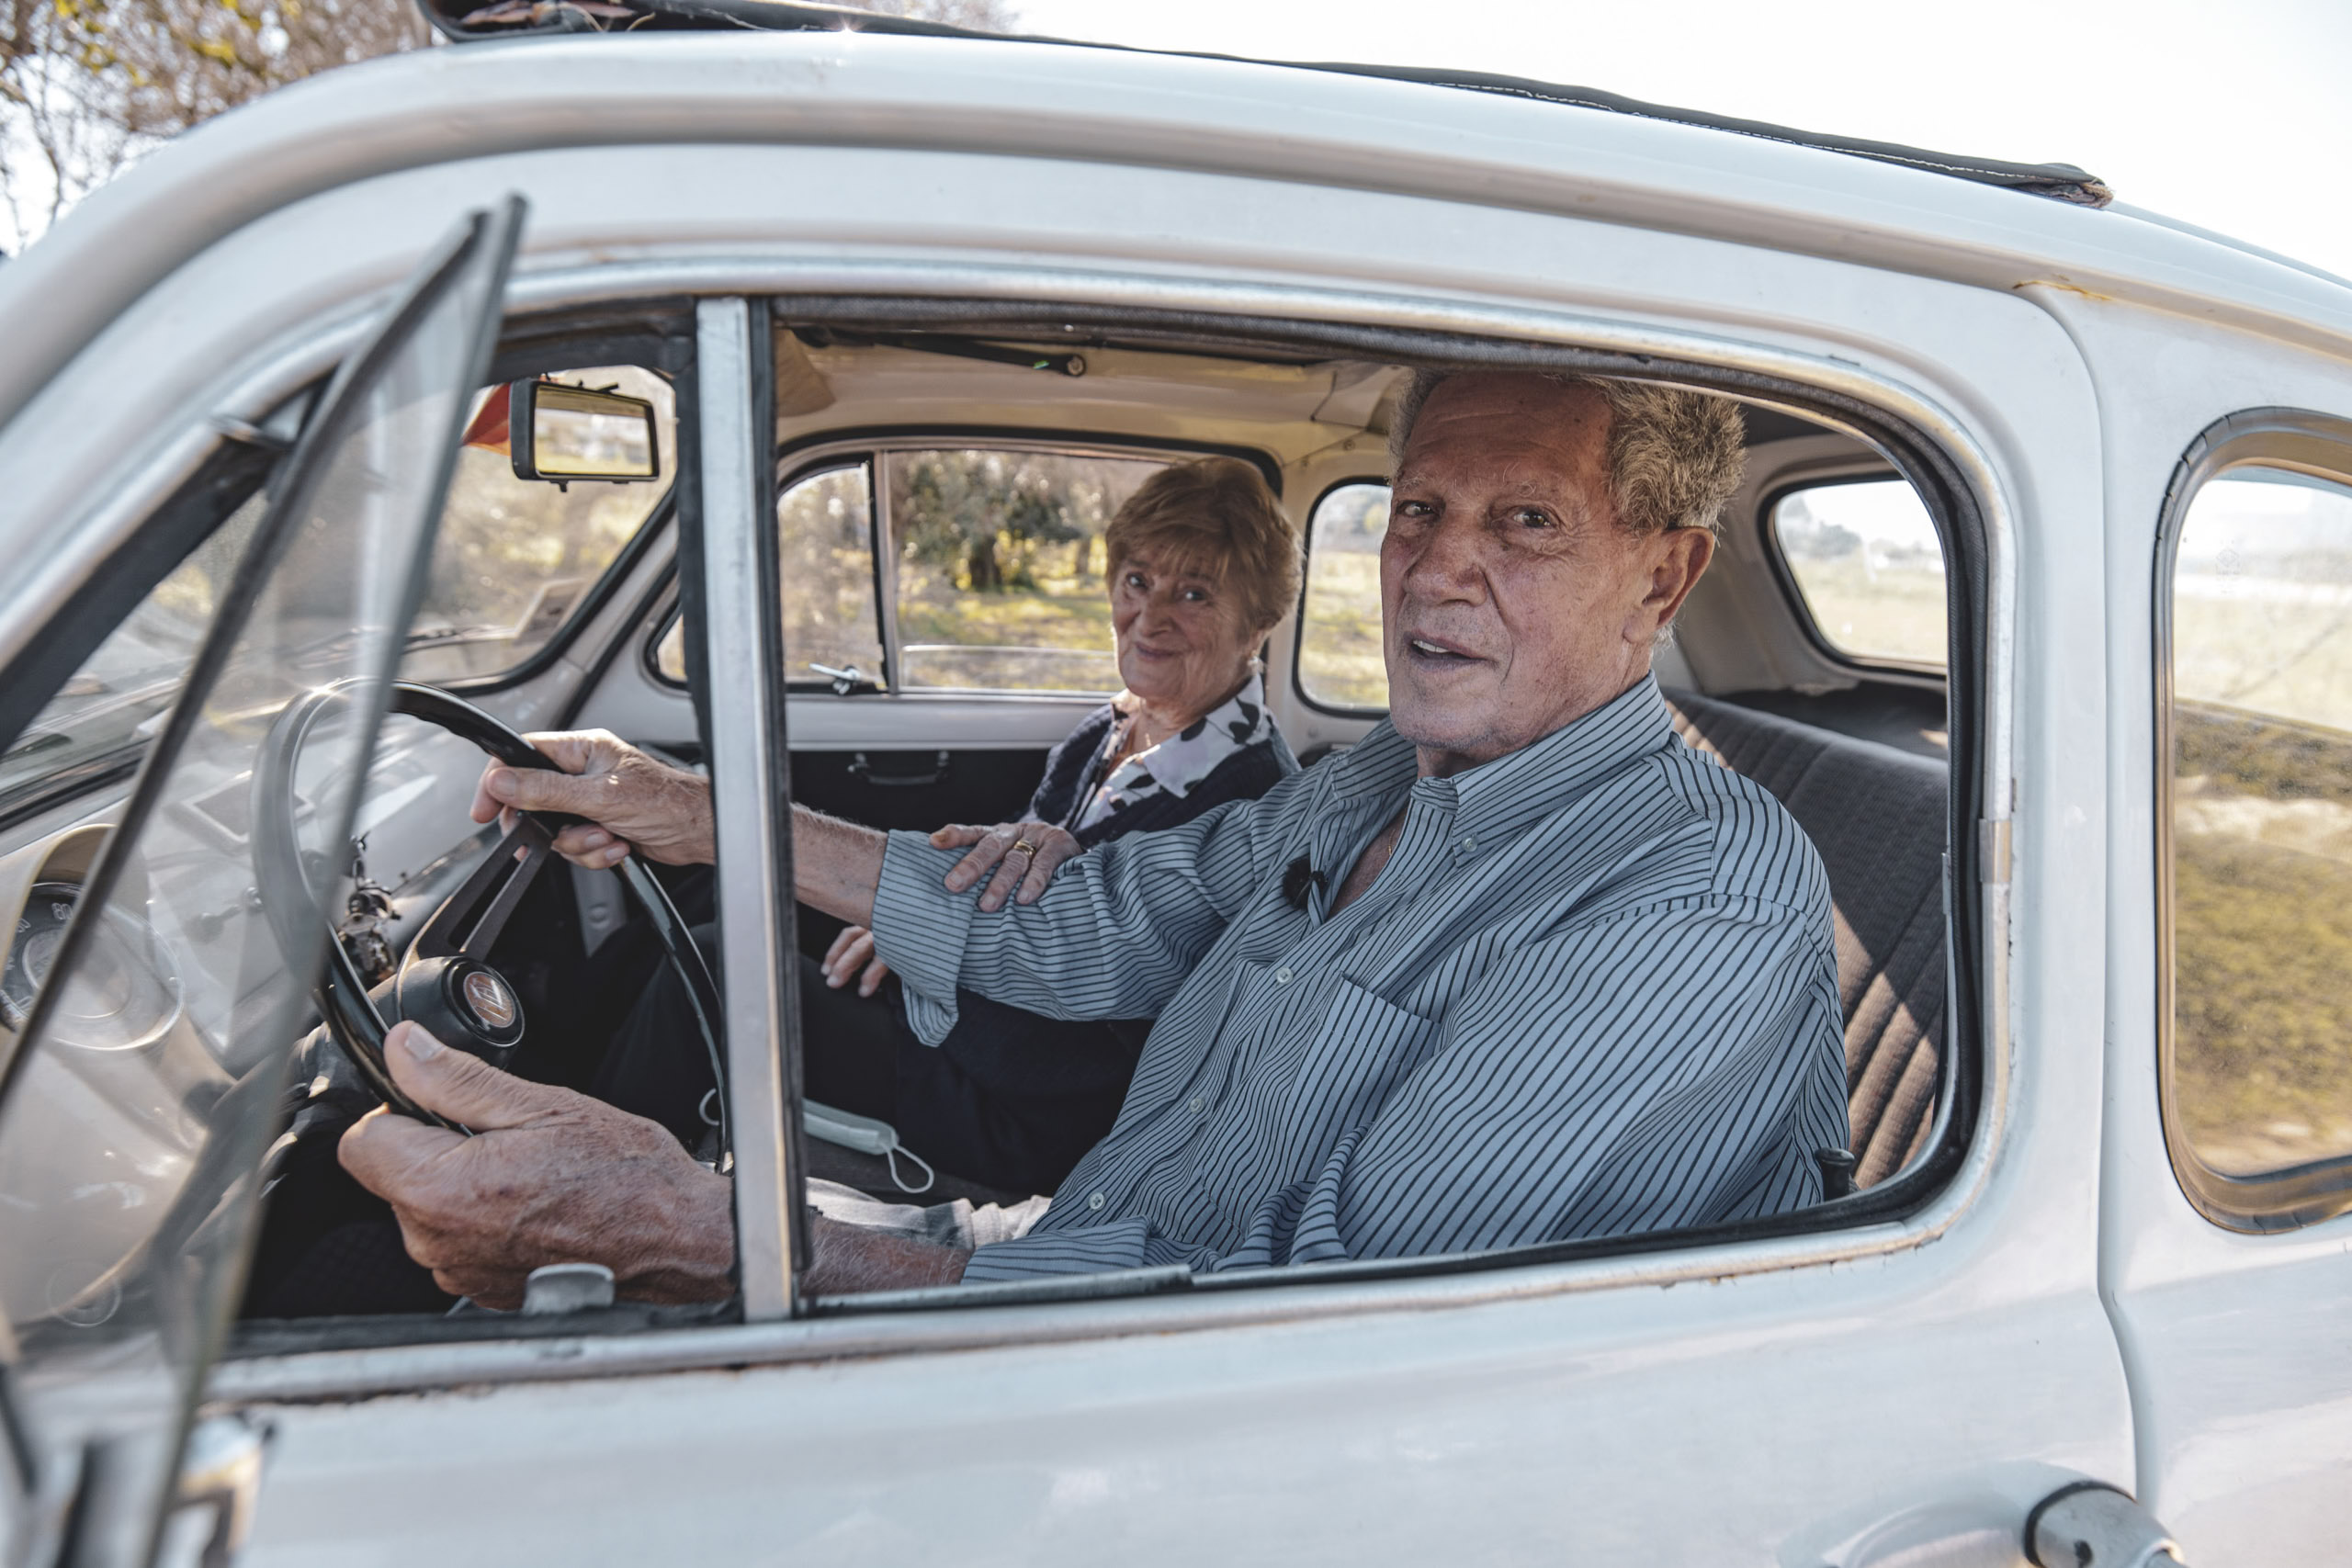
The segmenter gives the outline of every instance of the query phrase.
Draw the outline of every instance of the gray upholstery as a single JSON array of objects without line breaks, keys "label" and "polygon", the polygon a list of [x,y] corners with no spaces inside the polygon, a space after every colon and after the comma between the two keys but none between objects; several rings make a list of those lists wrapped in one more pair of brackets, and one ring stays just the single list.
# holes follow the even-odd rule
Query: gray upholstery
[{"label": "gray upholstery", "polygon": [[1856,1182],[1866,1187],[1899,1170],[1924,1143],[1931,1120],[1946,1016],[1945,922],[1942,886],[1948,776],[1943,763],[1690,693],[1668,692],[1678,730],[1689,744],[1771,790],[1810,836],[1822,856],[1831,883],[1846,1049],[1852,1147],[1860,1159]]}]

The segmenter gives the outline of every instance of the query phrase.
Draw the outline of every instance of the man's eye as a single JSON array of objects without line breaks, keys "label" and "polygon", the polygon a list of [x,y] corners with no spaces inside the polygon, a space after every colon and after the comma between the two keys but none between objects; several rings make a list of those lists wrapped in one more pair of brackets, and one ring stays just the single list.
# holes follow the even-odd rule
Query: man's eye
[{"label": "man's eye", "polygon": [[1401,519],[1423,520],[1434,515],[1434,507],[1425,501],[1398,501],[1394,507],[1392,515]]}]

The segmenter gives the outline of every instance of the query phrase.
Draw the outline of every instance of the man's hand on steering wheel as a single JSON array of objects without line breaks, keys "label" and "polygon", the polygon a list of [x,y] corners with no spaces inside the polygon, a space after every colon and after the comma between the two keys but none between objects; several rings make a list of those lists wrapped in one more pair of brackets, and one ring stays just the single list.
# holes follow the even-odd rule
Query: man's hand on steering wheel
[{"label": "man's hand on steering wheel", "polygon": [[344,1133],[337,1152],[345,1170],[392,1206],[411,1257],[432,1270],[441,1290],[497,1308],[519,1306],[530,1269],[552,1262],[595,1262],[612,1269],[621,1296],[662,1303],[721,1299],[729,1292],[734,1247],[729,1182],[697,1164],[666,1129],[573,1091],[512,1077],[465,1053],[446,1047],[414,1023],[401,1022],[387,1032],[385,1056],[392,1077],[413,1101],[475,1130],[471,1138],[378,1108]]},{"label": "man's hand on steering wheel", "polygon": [[963,825],[944,826],[929,836],[933,846],[944,849],[969,846],[971,851],[945,875],[944,886],[951,892],[963,892],[994,871],[978,902],[983,910],[993,911],[1002,907],[1009,896],[1024,905],[1035,902],[1061,864],[1084,852],[1075,837],[1063,829],[1035,820],[1023,820],[985,828]]},{"label": "man's hand on steering wheel", "polygon": [[696,774],[663,764],[606,730],[529,734],[524,738],[564,771],[515,770],[493,761],[483,773],[471,810],[472,820],[486,823],[495,818],[511,829],[516,809],[564,813],[588,819],[564,828],[553,840],[556,852],[578,865],[595,870],[609,869],[631,853],[669,864],[708,863],[714,860],[714,840],[708,782]]}]

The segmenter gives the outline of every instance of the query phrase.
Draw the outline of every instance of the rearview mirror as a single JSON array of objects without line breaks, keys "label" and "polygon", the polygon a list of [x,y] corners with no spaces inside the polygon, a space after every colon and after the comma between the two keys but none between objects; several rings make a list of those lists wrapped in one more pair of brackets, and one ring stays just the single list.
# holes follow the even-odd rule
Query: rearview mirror
[{"label": "rearview mirror", "polygon": [[654,406],[648,400],[614,391],[533,379],[513,381],[508,389],[508,429],[512,466],[516,477],[526,480],[630,482],[659,478],[660,469]]}]

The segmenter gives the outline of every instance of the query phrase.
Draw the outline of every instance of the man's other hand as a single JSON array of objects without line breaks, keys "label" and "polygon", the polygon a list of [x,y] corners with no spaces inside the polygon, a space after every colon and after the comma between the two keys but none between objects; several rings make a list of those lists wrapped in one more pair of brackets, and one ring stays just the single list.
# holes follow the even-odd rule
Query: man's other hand
[{"label": "man's other hand", "polygon": [[471,810],[472,820],[487,823],[495,817],[510,830],[517,809],[553,811],[588,818],[588,822],[567,827],[555,838],[554,849],[570,861],[591,869],[608,869],[635,851],[647,858],[670,864],[709,863],[715,856],[709,784],[697,774],[661,763],[606,730],[531,734],[525,738],[563,771],[510,768],[494,761],[484,770]]},{"label": "man's other hand", "polygon": [[873,935],[866,926],[852,924],[844,927],[831,944],[820,966],[829,987],[839,989],[856,977],[859,996],[872,998],[890,972],[888,964],[875,954]]},{"label": "man's other hand", "polygon": [[415,1102],[476,1132],[470,1138],[378,1108],[345,1133],[338,1150],[342,1165],[362,1184],[392,1204],[411,1258],[432,1270],[439,1288],[492,1307],[519,1307],[529,1271],[551,1262],[594,1262],[611,1269],[621,1296],[657,1302],[712,1301],[730,1294],[734,1245],[729,1182],[697,1164],[664,1128],[572,1091],[514,1077],[403,1021],[388,1032],[385,1054],[394,1080]]},{"label": "man's other hand", "polygon": [[949,892],[964,892],[995,871],[978,902],[981,909],[994,912],[1011,897],[1023,905],[1035,903],[1062,863],[1084,852],[1077,839],[1062,828],[1031,820],[1001,824],[991,829],[957,824],[941,828],[930,835],[930,842],[938,849],[969,847],[971,851],[946,874],[943,883]]}]

